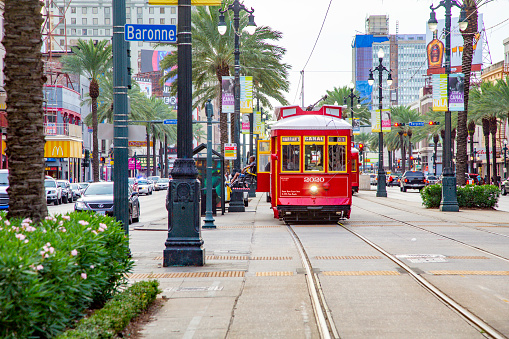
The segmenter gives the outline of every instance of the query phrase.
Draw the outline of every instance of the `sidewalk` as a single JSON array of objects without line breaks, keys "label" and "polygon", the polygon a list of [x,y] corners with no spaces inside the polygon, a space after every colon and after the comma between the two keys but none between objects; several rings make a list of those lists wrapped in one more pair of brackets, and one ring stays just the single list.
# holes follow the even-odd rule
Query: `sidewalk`
[{"label": "sidewalk", "polygon": [[[132,229],[130,244],[135,264],[133,273],[129,278],[131,282],[150,279],[158,279],[166,301],[141,332],[144,338],[319,338],[302,267],[295,245],[283,223],[273,218],[269,203],[265,203],[265,195],[257,194],[243,213],[228,213],[214,217],[217,229],[202,229],[206,259],[204,267],[162,267],[162,258],[167,232],[167,219]],[[383,204],[389,207],[396,207],[401,204],[415,206],[416,216],[423,220],[439,219],[444,221],[475,220],[482,222],[503,222],[508,216],[506,212],[479,210],[463,210],[458,213],[442,212],[436,209],[425,209],[421,204],[389,198],[383,199]],[[341,239],[347,243],[322,244],[327,228],[315,228],[308,231],[318,234],[311,240],[313,248],[332,254],[336,251],[355,251],[347,238]],[[370,201],[380,203],[380,198],[375,197],[377,191],[361,191],[354,199],[351,223],[366,219],[361,209]],[[421,314],[411,321],[427,321],[439,306],[430,306],[426,316]],[[388,277],[372,277],[386,283]],[[374,280],[370,280],[366,282],[370,287]],[[389,326],[396,326],[401,326],[396,323]]]}]

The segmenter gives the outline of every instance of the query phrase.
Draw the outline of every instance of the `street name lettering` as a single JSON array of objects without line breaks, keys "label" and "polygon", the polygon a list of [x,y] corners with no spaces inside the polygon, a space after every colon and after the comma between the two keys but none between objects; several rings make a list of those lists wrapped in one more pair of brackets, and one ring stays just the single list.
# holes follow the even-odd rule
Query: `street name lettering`
[{"label": "street name lettering", "polygon": [[133,24],[126,24],[125,27],[124,37],[126,41],[140,41],[163,42],[176,42],[176,25],[155,25]]}]

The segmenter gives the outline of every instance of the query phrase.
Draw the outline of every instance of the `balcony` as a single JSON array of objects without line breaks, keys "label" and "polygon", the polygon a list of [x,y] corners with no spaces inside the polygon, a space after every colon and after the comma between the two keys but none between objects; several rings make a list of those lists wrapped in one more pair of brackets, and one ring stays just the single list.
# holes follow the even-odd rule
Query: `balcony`
[{"label": "balcony", "polygon": [[82,129],[81,125],[77,125],[65,123],[44,123],[44,132],[45,136],[64,136],[77,138],[82,140]]}]

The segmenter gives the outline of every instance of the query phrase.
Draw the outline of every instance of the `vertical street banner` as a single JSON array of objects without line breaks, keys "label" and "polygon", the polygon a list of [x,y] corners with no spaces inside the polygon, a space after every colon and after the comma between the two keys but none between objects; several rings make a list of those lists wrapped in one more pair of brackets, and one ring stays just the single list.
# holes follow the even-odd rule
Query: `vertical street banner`
[{"label": "vertical street banner", "polygon": [[[382,131],[383,133],[390,132],[391,130],[391,114],[390,109],[382,109]],[[380,132],[380,110],[376,110],[371,112],[372,130],[372,132]],[[359,129],[360,131],[360,126]]]},{"label": "vertical street banner", "polygon": [[246,114],[242,114],[242,134],[250,134],[250,114],[248,113],[244,113]]},{"label": "vertical street banner", "polygon": [[252,92],[253,94],[252,87],[253,87],[252,76],[241,76],[240,79],[240,113],[252,113],[253,109],[253,105],[252,101],[253,97]]},{"label": "vertical street banner", "polygon": [[448,87],[449,89],[449,111],[464,111],[464,74],[460,73],[450,74],[449,77]]},{"label": "vertical street banner", "polygon": [[263,125],[261,117],[261,112],[255,112],[254,116],[253,117],[253,134],[257,134],[259,135],[263,133]]},{"label": "vertical street banner", "polygon": [[433,74],[432,77],[433,104],[433,111],[441,111],[446,112],[448,109],[448,98],[447,89],[448,91],[447,82],[447,74]]},{"label": "vertical street banner", "polygon": [[352,125],[353,135],[360,135],[360,119],[358,118],[354,118],[352,123],[352,119],[351,118],[347,118],[347,121]]},{"label": "vertical street banner", "polygon": [[237,158],[237,145],[234,143],[225,143],[224,146],[224,159],[227,160],[233,160]]},{"label": "vertical street banner", "polygon": [[223,76],[222,79],[222,113],[234,113],[234,77],[232,76]]}]

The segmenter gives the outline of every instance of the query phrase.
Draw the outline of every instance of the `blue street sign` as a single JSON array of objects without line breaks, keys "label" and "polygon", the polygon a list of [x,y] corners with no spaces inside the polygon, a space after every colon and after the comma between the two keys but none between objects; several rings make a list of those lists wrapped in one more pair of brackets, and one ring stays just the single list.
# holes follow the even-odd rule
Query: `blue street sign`
[{"label": "blue street sign", "polygon": [[125,24],[124,35],[125,41],[139,41],[154,42],[158,42],[177,43],[177,30],[176,25],[160,25],[138,24]]},{"label": "blue street sign", "polygon": [[409,122],[408,125],[411,126],[416,127],[420,126],[424,126],[424,122]]},{"label": "blue street sign", "polygon": [[165,124],[177,124],[177,119],[166,119],[162,122]]}]

